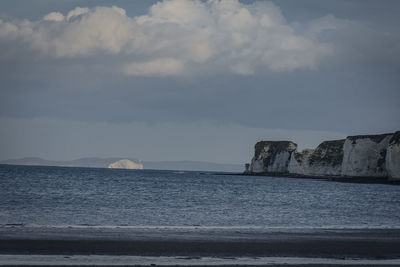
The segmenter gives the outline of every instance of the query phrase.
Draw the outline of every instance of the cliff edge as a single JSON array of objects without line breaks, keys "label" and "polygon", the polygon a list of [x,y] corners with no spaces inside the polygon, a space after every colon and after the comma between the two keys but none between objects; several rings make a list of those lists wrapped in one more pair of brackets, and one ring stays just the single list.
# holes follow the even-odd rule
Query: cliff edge
[{"label": "cliff edge", "polygon": [[300,152],[297,151],[297,144],[290,141],[263,141],[256,143],[254,156],[251,161],[250,167],[246,172],[247,174],[266,173],[291,174],[305,176],[317,176],[322,177],[326,176],[349,177],[366,177],[387,179],[394,180],[400,180],[400,131],[394,133],[375,135],[368,135],[350,136],[345,139],[339,140],[325,141],[318,145],[316,149],[307,149]]}]

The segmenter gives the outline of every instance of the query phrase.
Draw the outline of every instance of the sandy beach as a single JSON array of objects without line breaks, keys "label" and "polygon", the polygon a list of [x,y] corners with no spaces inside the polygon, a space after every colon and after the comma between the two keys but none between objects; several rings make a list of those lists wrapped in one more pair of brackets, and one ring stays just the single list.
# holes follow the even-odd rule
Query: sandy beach
[{"label": "sandy beach", "polygon": [[[309,259],[305,263],[310,264],[317,259],[328,259],[328,261],[316,262],[320,264],[348,264],[350,259],[355,264],[361,263],[365,265],[388,264],[400,264],[400,229],[294,229],[230,228],[196,227],[94,227],[90,226],[62,227],[15,226],[8,225],[0,227],[0,263],[4,265],[11,262],[14,254],[14,265],[19,262],[15,257],[25,259],[39,255],[62,255],[69,257],[96,256],[136,256],[136,264],[146,264],[153,261],[143,261],[144,257],[152,257],[160,265],[160,257],[167,257],[165,263],[191,265],[201,262],[208,258],[217,259],[225,259],[225,262],[204,262],[200,264],[215,265],[237,264],[252,265],[267,264],[272,258],[281,260],[272,262],[290,264],[300,264],[305,261],[299,259]],[[241,262],[245,258],[254,260]],[[78,265],[85,263],[78,261]]]}]

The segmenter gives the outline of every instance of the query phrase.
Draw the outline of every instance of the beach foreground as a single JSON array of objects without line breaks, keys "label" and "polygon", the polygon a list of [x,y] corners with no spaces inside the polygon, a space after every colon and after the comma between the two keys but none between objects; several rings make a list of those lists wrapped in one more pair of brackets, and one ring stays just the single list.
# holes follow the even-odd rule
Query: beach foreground
[{"label": "beach foreground", "polygon": [[272,264],[323,264],[400,265],[400,229],[288,229],[199,227],[97,227],[91,226],[59,227],[25,226],[6,225],[0,227],[0,265],[17,264],[23,265],[32,264],[41,265],[45,264],[56,265],[98,265],[102,264],[137,265],[149,265],[153,263],[159,265],[249,265]]}]

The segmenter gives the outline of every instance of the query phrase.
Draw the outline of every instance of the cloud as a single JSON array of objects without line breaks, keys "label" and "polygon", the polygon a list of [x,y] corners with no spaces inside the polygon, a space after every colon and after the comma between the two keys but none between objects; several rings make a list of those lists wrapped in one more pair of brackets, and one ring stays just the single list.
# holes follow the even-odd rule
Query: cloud
[{"label": "cloud", "polygon": [[40,52],[42,57],[61,58],[88,58],[103,55],[121,56],[120,71],[126,75],[147,76],[160,76],[183,75],[187,73],[203,73],[224,72],[245,75],[269,72],[285,72],[300,69],[316,69],[322,59],[332,54],[332,46],[318,40],[317,34],[310,36],[304,33],[300,33],[287,23],[279,8],[271,2],[256,2],[252,4],[244,4],[234,0],[213,0],[207,1],[165,0],[152,6],[146,16],[128,17],[124,9],[115,6],[109,7],[82,8],[78,7],[64,15],[58,12],[53,12],[46,15],[40,21],[17,20],[10,22],[0,21],[0,41],[11,40],[24,43],[30,48]]},{"label": "cloud", "polygon": [[64,15],[62,13],[58,12],[52,12],[48,14],[43,17],[43,20],[48,21],[63,21],[64,19]]},{"label": "cloud", "polygon": [[71,18],[85,14],[89,12],[89,9],[87,8],[82,8],[78,7],[73,10],[69,11],[66,17],[66,20],[70,20]]}]

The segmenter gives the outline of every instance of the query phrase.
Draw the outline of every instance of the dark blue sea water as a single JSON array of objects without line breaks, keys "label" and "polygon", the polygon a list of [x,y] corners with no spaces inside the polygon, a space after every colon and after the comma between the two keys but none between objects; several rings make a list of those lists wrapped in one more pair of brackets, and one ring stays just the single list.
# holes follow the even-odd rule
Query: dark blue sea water
[{"label": "dark blue sea water", "polygon": [[0,224],[57,225],[148,226],[279,227],[400,227],[400,186],[372,184],[353,184],[304,179],[218,175],[201,172],[185,172],[142,170],[128,170],[76,168],[0,165]]}]

